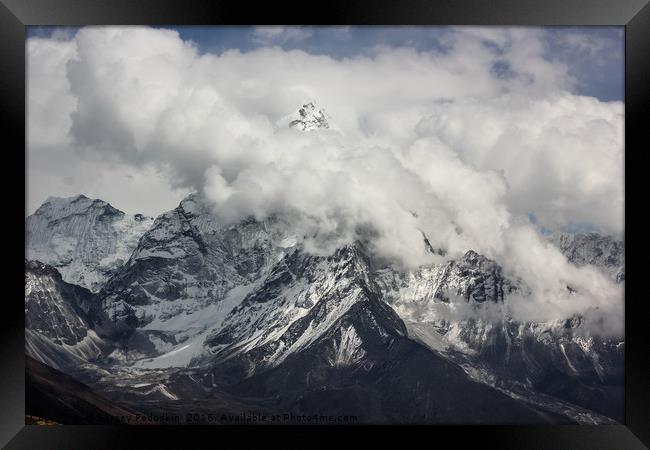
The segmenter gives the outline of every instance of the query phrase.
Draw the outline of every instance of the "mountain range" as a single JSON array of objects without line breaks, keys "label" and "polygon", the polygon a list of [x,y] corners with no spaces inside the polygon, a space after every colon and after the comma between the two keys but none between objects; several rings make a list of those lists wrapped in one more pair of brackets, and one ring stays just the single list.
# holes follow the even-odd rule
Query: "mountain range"
[{"label": "mountain range", "polygon": [[[305,248],[290,218],[279,215],[258,219],[249,217],[234,224],[223,221],[200,194],[191,194],[174,209],[155,218],[123,213],[105,201],[80,196],[49,199],[26,219],[25,300],[27,354],[35,361],[27,370],[38,371],[38,380],[48,377],[48,399],[53,386],[69,386],[69,376],[98,398],[106,399],[107,410],[232,414],[255,412],[313,416],[356,417],[359,423],[609,423],[623,420],[624,337],[600,337],[585,330],[580,315],[548,322],[517,322],[506,314],[495,318],[469,317],[454,319],[438,313],[460,299],[468,305],[500,304],[512,293],[526,294],[526,285],[506,275],[498,263],[468,248],[460,258],[407,270],[379,259],[363,238],[349,243],[327,255],[313,254]],[[557,233],[547,238],[575,265],[593,265],[617,283],[624,283],[624,248],[620,241],[593,233]],[[299,132],[329,127],[325,114],[310,102],[288,123]],[[422,245],[434,253],[429,241],[423,234]]]}]

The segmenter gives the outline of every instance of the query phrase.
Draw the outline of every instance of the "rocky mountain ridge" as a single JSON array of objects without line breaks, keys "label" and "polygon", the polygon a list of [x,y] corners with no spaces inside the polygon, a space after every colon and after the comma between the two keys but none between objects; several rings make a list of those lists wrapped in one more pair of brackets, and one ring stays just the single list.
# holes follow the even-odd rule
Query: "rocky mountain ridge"
[{"label": "rocky mountain ridge", "polygon": [[[81,361],[103,367],[121,367],[136,380],[154,373],[190,370],[203,380],[196,389],[258,389],[249,382],[212,386],[214,377],[224,380],[258,380],[267,387],[260,395],[274,395],[286,388],[268,385],[268,378],[282,382],[274,373],[283,373],[291,367],[308,378],[327,380],[338,370],[357,372],[365,366],[370,371],[395,342],[412,341],[435,357],[435,365],[461,368],[464,379],[508,392],[524,392],[532,398],[546,394],[562,405],[586,405],[607,415],[616,408],[606,406],[611,401],[603,392],[621,383],[623,343],[581,337],[573,333],[580,321],[551,324],[520,324],[509,321],[462,320],[452,321],[436,317],[436,310],[461,299],[469,304],[498,303],[521,285],[505,277],[496,263],[470,250],[457,261],[420,268],[410,273],[375,267],[372,256],[361,242],[353,243],[326,257],[311,255],[300,246],[289,224],[275,217],[261,222],[249,218],[236,225],[223,226],[198,196],[189,196],[179,207],[158,217],[140,238],[131,255],[96,293],[85,291],[97,309],[91,312],[112,329],[97,336],[97,347],[58,362],[45,354],[70,354],[70,348],[43,343],[43,338],[68,338],[58,327],[43,331],[34,319],[28,325],[28,354],[59,369]],[[38,317],[38,311],[48,311],[48,305],[33,301],[48,292],[47,303],[59,304],[75,298],[66,282],[45,266],[27,262],[26,308],[31,317]],[[94,321],[73,309],[77,325],[72,345],[88,341]],[[182,398],[195,390],[164,384],[159,388],[173,397]],[[589,422],[600,415],[572,410]],[[53,283],[58,285],[59,295],[49,286]],[[569,381],[573,387],[570,391],[562,387]]]}]

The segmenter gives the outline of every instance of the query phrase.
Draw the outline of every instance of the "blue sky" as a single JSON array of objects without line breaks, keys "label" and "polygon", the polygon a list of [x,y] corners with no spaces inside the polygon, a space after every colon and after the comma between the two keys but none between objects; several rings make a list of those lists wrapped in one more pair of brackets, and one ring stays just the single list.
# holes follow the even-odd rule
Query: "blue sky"
[{"label": "blue sky", "polygon": [[[377,47],[411,47],[423,52],[446,52],[445,39],[450,31],[450,27],[418,26],[350,26],[284,27],[282,33],[273,34],[273,27],[259,28],[248,26],[181,26],[165,28],[176,29],[183,39],[193,41],[201,53],[221,53],[232,48],[244,52],[265,46],[279,46],[286,50],[298,49],[309,53],[326,55],[339,59],[372,53]],[[545,57],[549,60],[562,62],[568,66],[570,74],[576,79],[575,93],[595,97],[603,101],[624,100],[624,27],[546,27],[537,29],[542,33],[545,46]],[[76,28],[46,27],[29,27],[28,36],[71,38]],[[498,71],[507,74],[507,67],[494,67]]]}]

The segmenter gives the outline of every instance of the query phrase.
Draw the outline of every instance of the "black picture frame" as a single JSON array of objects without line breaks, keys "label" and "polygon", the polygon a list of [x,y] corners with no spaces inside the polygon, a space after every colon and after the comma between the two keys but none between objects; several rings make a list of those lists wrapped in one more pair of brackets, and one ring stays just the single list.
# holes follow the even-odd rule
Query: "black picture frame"
[{"label": "black picture frame", "polygon": [[[260,2],[252,6],[249,2],[184,0],[0,0],[0,122],[5,125],[5,155],[15,157],[4,171],[25,181],[25,160],[26,156],[25,51],[26,25],[130,25],[312,24],[373,25],[612,25],[625,27],[625,188],[627,203],[625,218],[626,256],[633,264],[626,264],[625,299],[626,354],[625,401],[625,424],[596,426],[488,426],[372,427],[372,436],[383,437],[398,433],[436,442],[452,441],[455,447],[473,444],[486,448],[640,449],[650,445],[650,352],[645,323],[648,317],[643,285],[643,272],[634,262],[642,259],[647,241],[643,236],[644,221],[633,221],[635,211],[642,214],[643,203],[632,200],[640,191],[644,178],[633,175],[633,168],[647,167],[647,145],[643,145],[645,123],[650,114],[650,6],[647,0],[455,0],[434,1],[428,0],[331,0],[305,6],[304,2]],[[4,225],[8,228],[6,240],[15,244],[6,259],[0,350],[0,400],[0,443],[9,448],[127,448],[146,442],[148,446],[181,448],[187,445],[187,439],[199,437],[222,446],[224,434],[238,433],[241,440],[236,445],[248,445],[250,438],[261,435],[273,441],[282,434],[304,443],[308,433],[317,433],[321,443],[336,436],[337,427],[303,428],[286,433],[288,427],[262,428],[208,427],[24,426],[24,313],[21,298],[24,293],[23,275],[19,274],[19,252],[24,253],[24,242],[16,237],[24,233],[25,196],[15,194],[21,185],[12,177],[5,176]],[[353,427],[345,431],[368,431],[368,427]]]}]

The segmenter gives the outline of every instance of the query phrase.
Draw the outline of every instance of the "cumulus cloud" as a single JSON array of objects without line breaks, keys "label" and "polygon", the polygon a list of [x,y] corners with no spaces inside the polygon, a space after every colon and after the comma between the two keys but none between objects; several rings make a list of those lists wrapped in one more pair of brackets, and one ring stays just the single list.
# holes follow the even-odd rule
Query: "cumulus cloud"
[{"label": "cumulus cloud", "polygon": [[430,116],[423,118],[416,128],[416,133],[424,137],[430,136],[457,153],[458,157],[482,171],[492,171],[503,174],[508,186],[506,202],[511,212],[519,215],[534,212],[541,225],[553,229],[576,223],[596,224],[606,233],[618,235],[623,231],[622,213],[624,200],[622,188],[623,170],[623,105],[619,103],[603,103],[591,97],[577,97],[562,91],[540,100],[532,100],[511,95],[505,95],[490,101],[466,100],[439,106]]},{"label": "cumulus cloud", "polygon": [[[421,232],[425,232],[434,247],[446,248],[452,258],[471,248],[495,259],[530,286],[537,301],[521,308],[521,316],[556,315],[599,308],[615,316],[620,310],[621,292],[595,270],[570,266],[556,249],[543,242],[525,217],[532,212],[548,229],[586,222],[614,235],[622,234],[623,186],[623,104],[572,94],[575,81],[564,64],[547,60],[540,29],[458,28],[447,34],[440,50],[424,52],[407,47],[373,49],[368,54],[342,59],[276,47],[202,54],[172,30],[103,27],[81,29],[72,40],[29,39],[29,151],[39,155],[72,152],[84,164],[101,164],[134,174],[157,173],[177,195],[190,189],[204,193],[224,221],[281,213],[296,220],[313,251],[325,251],[370,232],[375,252],[408,267],[443,259],[425,252]],[[331,129],[303,132],[283,126],[283,118],[307,99],[316,99],[334,123]],[[264,28],[253,31],[261,39],[278,41],[304,38],[308,28]],[[570,297],[565,285],[570,282],[578,291]]]},{"label": "cumulus cloud", "polygon": [[[112,149],[108,152],[100,152],[98,146],[82,146],[76,142],[83,141],[85,130],[78,136],[74,134],[73,124],[79,113],[79,99],[72,89],[72,83],[68,73],[70,61],[77,57],[79,48],[77,40],[64,39],[71,34],[67,28],[65,33],[55,33],[52,38],[30,38],[27,42],[27,178],[27,212],[32,213],[49,195],[72,196],[81,193],[93,197],[101,198],[130,213],[143,213],[154,216],[178,203],[190,190],[183,187],[171,188],[169,181],[173,176],[164,162],[154,165],[133,165],[130,160],[113,156]],[[95,116],[90,120],[95,122],[94,129],[109,135],[117,131],[108,123],[102,123],[104,118]],[[81,89],[76,84],[73,89]]]}]

